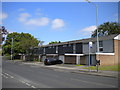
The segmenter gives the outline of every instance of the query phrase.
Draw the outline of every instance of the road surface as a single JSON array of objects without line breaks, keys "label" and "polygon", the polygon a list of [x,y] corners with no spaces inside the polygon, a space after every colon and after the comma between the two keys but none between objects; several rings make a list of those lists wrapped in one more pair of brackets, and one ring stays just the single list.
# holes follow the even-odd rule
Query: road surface
[{"label": "road surface", "polygon": [[107,77],[99,76],[90,75],[82,74],[73,73],[61,71],[59,69],[57,70],[46,68],[40,68],[39,66],[27,65],[20,63],[16,63],[11,61],[5,60],[3,60],[2,67],[2,88],[117,88],[118,86],[118,79],[116,78]]}]

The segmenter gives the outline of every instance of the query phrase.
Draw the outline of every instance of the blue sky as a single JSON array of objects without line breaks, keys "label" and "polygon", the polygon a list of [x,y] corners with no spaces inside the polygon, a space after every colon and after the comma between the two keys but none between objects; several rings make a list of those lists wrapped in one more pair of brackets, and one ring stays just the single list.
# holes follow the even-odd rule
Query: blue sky
[{"label": "blue sky", "polygon": [[[85,38],[89,38],[91,34],[91,33],[96,27],[96,9],[94,5],[90,3],[84,2],[3,2],[2,5],[2,18],[0,18],[1,19],[3,20],[2,24],[11,32],[23,32],[32,34],[34,37],[39,39],[40,40],[45,41],[44,45],[51,41],[67,41],[80,39]],[[98,23],[99,25],[103,23],[108,21],[111,22],[117,21],[118,17],[118,3],[116,2],[99,2],[95,3],[97,4],[99,8]]]}]

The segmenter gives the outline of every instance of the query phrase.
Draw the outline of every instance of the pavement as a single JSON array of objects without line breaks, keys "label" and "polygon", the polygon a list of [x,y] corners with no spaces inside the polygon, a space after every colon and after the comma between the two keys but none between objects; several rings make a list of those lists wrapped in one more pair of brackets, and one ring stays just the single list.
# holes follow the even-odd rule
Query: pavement
[{"label": "pavement", "polygon": [[69,72],[74,73],[80,73],[92,75],[102,76],[109,77],[115,77],[119,78],[120,77],[119,74],[120,72],[116,71],[105,71],[99,70],[97,73],[97,70],[93,70],[83,69],[85,67],[89,67],[87,66],[77,66],[68,64],[64,64],[50,65],[44,65],[44,63],[42,62],[29,62],[17,61],[13,61],[16,62],[21,62],[22,64],[29,65],[38,66],[39,67],[51,69],[57,69],[58,70],[59,68],[59,71]]}]

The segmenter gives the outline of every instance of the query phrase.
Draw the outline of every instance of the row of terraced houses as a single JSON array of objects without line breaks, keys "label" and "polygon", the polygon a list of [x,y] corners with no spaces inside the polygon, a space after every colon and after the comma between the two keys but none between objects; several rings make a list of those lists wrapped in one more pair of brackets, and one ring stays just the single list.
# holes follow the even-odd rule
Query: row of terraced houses
[{"label": "row of terraced houses", "polygon": [[120,35],[112,34],[114,35],[111,35],[99,37],[99,53],[95,53],[97,52],[97,39],[95,38],[90,38],[78,40],[64,42],[56,43],[58,44],[53,44],[45,45],[41,47],[37,47],[31,48],[31,51],[30,51],[28,56],[26,56],[26,59],[32,59],[31,55],[32,56],[35,58],[40,59],[38,60],[44,61],[45,58],[57,58],[63,61],[63,63],[75,64],[88,65],[89,61],[89,42],[91,42],[93,43],[93,47],[91,49],[90,61],[90,65],[96,65],[96,60],[100,60],[100,65],[117,65],[119,63],[120,59]]}]

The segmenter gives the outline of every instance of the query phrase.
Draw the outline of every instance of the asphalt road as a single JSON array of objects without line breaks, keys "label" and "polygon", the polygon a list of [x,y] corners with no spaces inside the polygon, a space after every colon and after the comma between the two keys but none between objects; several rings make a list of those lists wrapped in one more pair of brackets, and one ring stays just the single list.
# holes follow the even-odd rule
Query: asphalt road
[{"label": "asphalt road", "polygon": [[37,66],[25,65],[21,63],[15,63],[11,61],[6,60],[4,61],[3,59],[2,68],[2,88],[117,88],[118,84],[118,79],[116,78],[107,77],[97,76],[82,74],[73,73],[61,71],[59,69],[58,71],[53,69],[45,68],[41,68]]}]

